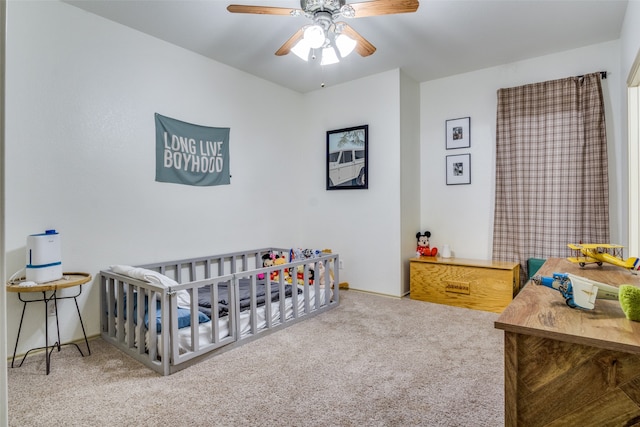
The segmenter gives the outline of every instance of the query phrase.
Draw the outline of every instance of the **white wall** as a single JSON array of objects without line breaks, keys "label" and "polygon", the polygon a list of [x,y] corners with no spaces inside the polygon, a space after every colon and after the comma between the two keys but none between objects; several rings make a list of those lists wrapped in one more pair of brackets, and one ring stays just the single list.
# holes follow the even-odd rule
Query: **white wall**
[{"label": "white wall", "polygon": [[[302,165],[288,159],[302,157],[300,95],[60,2],[10,2],[7,47],[6,175],[10,177],[6,192],[6,242],[8,274],[24,267],[26,236],[53,227],[61,232],[64,271],[87,271],[94,275],[93,285],[84,287],[80,302],[88,335],[99,334],[97,273],[114,263],[135,264],[274,245],[289,246],[291,238],[285,231],[302,221],[293,208],[292,176],[302,176]],[[155,112],[197,124],[231,128],[230,145],[231,186],[195,187],[155,182],[155,137],[154,116]],[[38,331],[22,335],[18,352],[42,345],[44,327],[39,306],[28,307],[24,331]],[[12,352],[22,307],[14,293],[7,295],[8,343]],[[61,325],[78,325],[75,329],[62,328],[62,341],[82,336],[71,303],[63,307]]]},{"label": "white wall", "polygon": [[[339,254],[344,263],[344,268],[340,273],[340,281],[349,283],[350,288],[360,289],[397,296],[401,294],[400,273],[401,265],[398,261],[400,247],[400,70],[394,70],[358,80],[350,83],[317,90],[305,96],[305,111],[309,111],[308,132],[303,140],[312,147],[304,161],[310,171],[304,176],[303,216],[309,226],[302,229],[301,237],[313,247],[328,245]],[[326,158],[326,131],[356,126],[369,124],[369,170],[367,190],[325,190],[325,169],[312,168],[310,162]],[[321,224],[331,224],[325,229]],[[378,268],[383,261],[385,268]]]},{"label": "white wall", "polygon": [[[495,184],[495,134],[497,91],[502,88],[607,70],[608,78],[602,81],[606,115],[609,152],[611,241],[625,244],[626,237],[623,202],[626,197],[626,180],[621,169],[626,160],[621,149],[620,114],[620,48],[618,40],[578,49],[422,83],[421,88],[421,229],[432,231],[431,241],[436,247],[449,244],[455,256],[466,258],[491,259]],[[445,180],[445,156],[462,153],[471,153],[471,184],[447,186]],[[470,116],[471,147],[467,149],[445,150],[445,120]]]},{"label": "white wall", "polygon": [[399,261],[402,265],[402,295],[409,293],[409,258],[415,257],[417,243],[416,236],[420,222],[420,190],[421,186],[420,177],[420,85],[405,74],[401,73],[401,83],[400,87],[401,99],[400,111],[401,129],[401,157],[399,166],[401,171],[401,218],[400,222],[401,244],[401,251],[398,255]]},{"label": "white wall", "polygon": [[[630,0],[628,4],[620,39],[621,45],[622,84],[622,90],[626,95],[626,81],[633,63],[640,50],[640,25],[637,24],[640,22],[640,0]],[[624,105],[626,108],[626,98]]]}]

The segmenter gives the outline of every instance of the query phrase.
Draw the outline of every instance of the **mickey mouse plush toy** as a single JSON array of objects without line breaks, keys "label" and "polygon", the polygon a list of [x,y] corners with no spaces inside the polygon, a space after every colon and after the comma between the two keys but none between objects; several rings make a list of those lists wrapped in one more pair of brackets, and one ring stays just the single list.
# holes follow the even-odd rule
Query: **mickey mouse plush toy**
[{"label": "mickey mouse plush toy", "polygon": [[423,233],[418,232],[416,235],[417,241],[417,249],[416,253],[420,256],[429,256],[433,257],[437,255],[438,249],[434,247],[435,248],[430,248],[429,241],[431,234],[428,230]]}]

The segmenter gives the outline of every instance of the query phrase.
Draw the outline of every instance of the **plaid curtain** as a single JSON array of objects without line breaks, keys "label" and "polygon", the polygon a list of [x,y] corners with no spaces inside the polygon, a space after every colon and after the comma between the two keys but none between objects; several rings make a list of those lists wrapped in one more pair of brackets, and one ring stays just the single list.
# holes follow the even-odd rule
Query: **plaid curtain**
[{"label": "plaid curtain", "polygon": [[526,281],[526,263],[528,258],[570,257],[569,243],[609,243],[608,171],[605,121],[600,73],[568,78],[498,90],[496,166],[496,194],[493,241],[493,259],[517,262],[521,264],[521,285]]}]

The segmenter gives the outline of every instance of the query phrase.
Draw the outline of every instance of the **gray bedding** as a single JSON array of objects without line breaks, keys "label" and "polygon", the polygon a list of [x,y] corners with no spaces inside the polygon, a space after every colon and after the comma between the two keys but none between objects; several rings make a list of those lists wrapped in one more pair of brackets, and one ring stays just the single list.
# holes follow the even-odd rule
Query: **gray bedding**
[{"label": "gray bedding", "polygon": [[[210,285],[198,289],[198,299],[199,311],[211,317],[212,306]],[[218,310],[219,316],[227,315],[229,311],[229,282],[218,285]],[[240,279],[239,290],[240,311],[244,311],[250,309],[250,279]],[[261,280],[257,280],[256,289],[256,296],[257,306],[264,305],[267,297],[265,291],[269,290],[266,285],[266,279]],[[270,282],[271,300],[273,302],[279,301],[280,297],[279,286],[278,282]],[[285,298],[292,296],[292,285],[285,285]],[[300,289],[296,287],[298,293],[302,293]]]}]

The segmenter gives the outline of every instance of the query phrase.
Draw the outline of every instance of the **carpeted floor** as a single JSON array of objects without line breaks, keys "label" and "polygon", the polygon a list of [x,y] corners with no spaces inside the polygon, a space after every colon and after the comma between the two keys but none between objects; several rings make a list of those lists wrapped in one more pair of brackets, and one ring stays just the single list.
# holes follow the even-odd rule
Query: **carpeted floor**
[{"label": "carpeted floor", "polygon": [[502,426],[504,409],[503,368],[503,332],[493,327],[497,314],[403,299],[389,298],[351,290],[341,293],[341,304],[338,308],[234,349],[167,377],[158,376],[99,338],[90,341],[92,355],[82,358],[73,345],[52,354],[52,372],[46,377],[43,353],[28,357],[22,367],[8,370],[9,400],[9,425],[14,426],[146,426],[169,425],[243,426],[263,425],[308,426]]}]

